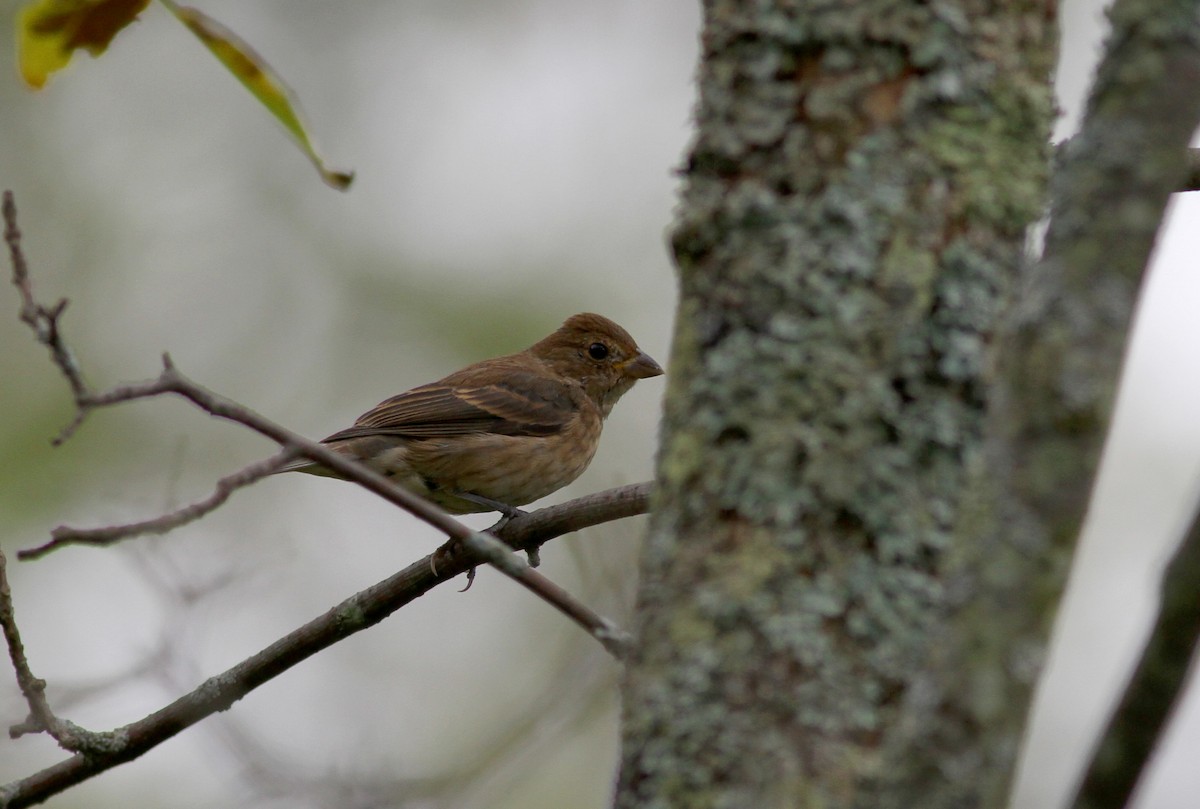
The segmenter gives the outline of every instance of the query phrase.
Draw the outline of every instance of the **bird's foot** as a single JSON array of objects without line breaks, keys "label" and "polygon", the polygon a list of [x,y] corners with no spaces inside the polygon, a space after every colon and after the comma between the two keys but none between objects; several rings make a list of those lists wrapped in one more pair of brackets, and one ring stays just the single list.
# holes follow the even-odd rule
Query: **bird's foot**
[{"label": "bird's foot", "polygon": [[504,528],[509,522],[518,517],[524,516],[528,513],[518,509],[509,508],[502,513],[501,519],[485,530],[489,533],[496,534]]}]

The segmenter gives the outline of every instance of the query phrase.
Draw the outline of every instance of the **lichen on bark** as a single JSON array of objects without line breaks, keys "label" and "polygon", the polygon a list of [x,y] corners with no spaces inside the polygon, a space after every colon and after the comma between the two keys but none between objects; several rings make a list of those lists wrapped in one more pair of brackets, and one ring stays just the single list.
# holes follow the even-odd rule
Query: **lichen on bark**
[{"label": "lichen on bark", "polygon": [[[1056,34],[1052,8],[1043,3],[744,3],[706,2],[695,139],[686,161],[681,204],[672,238],[682,291],[670,367],[657,500],[643,557],[637,648],[625,681],[624,744],[617,806],[879,806],[902,707],[920,699],[922,665],[956,601],[941,572],[956,536],[965,482],[980,457],[994,334],[1022,256],[1027,226],[1039,215],[1045,189],[1051,105],[1049,82]],[[993,790],[997,772],[1010,766],[1016,740],[979,754],[976,791]],[[921,806],[949,806],[972,795],[949,791]]]}]

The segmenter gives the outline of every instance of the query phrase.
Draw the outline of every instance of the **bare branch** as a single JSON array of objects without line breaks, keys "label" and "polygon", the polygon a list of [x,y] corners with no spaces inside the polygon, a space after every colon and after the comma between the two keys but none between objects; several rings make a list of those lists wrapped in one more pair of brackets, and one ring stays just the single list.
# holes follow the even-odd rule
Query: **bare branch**
[{"label": "bare branch", "polygon": [[1190,680],[1189,671],[1200,657],[1200,552],[1200,514],[1196,514],[1189,531],[1163,574],[1158,615],[1143,653],[1118,705],[1093,752],[1091,761],[1072,805],[1076,809],[1119,809],[1126,806]]},{"label": "bare branch", "polygon": [[1183,187],[1178,190],[1186,192],[1200,191],[1200,149],[1194,148],[1188,149],[1188,172]]},{"label": "bare branch", "polygon": [[179,372],[168,355],[164,354],[162,373],[155,379],[120,385],[105,392],[86,396],[82,408],[96,408],[169,394],[178,394],[211,415],[246,426],[283,446],[291,456],[302,456],[327,466],[346,478],[411,513],[449,536],[461,540],[475,532],[426,500],[397,486],[384,476],[332,450],[326,446],[291,431],[236,402],[209,390]]},{"label": "bare branch", "polygon": [[501,528],[489,531],[515,549],[530,551],[549,539],[606,522],[647,513],[654,484],[648,481],[614,488],[580,497],[561,504],[547,507],[514,518]]},{"label": "bare branch", "polygon": [[18,551],[18,558],[22,560],[36,559],[63,545],[75,544],[105,546],[130,537],[151,534],[163,534],[202,517],[222,505],[234,492],[278,471],[297,455],[292,449],[285,449],[270,458],[247,466],[219,480],[213,493],[207,497],[160,516],[132,523],[88,529],[78,529],[63,525],[53,529],[51,541],[37,547]]},{"label": "bare branch", "polygon": [[38,340],[50,349],[55,362],[71,385],[79,412],[60,438],[68,437],[91,409],[172,393],[182,396],[209,414],[244,425],[275,441],[294,454],[321,463],[455,538],[463,540],[474,532],[426,500],[396,486],[385,477],[319,444],[282,427],[240,404],[212,392],[178,372],[168,354],[163,355],[163,371],[156,379],[120,385],[102,393],[92,393],[84,382],[78,365],[61,335],[59,319],[67,303],[65,298],[51,308],[38,304],[34,298],[26,260],[21,248],[15,203],[11,191],[5,191],[3,197],[5,237],[13,267],[13,281],[22,298],[21,320],[33,329]]},{"label": "bare branch", "polygon": [[[1183,193],[1200,191],[1200,149],[1192,147],[1186,150],[1186,172],[1180,184],[1172,190],[1179,193]],[[1060,162],[1065,159],[1071,140],[1066,140],[1055,145],[1055,158]]]},{"label": "bare branch", "polygon": [[[137,757],[213,713],[225,710],[247,693],[332,644],[376,624],[441,583],[489,560],[465,543],[453,541],[387,579],[355,595],[220,675],[212,676],[193,691],[143,719],[97,737],[113,742],[102,752],[89,747],[87,755],[79,754],[44,770],[0,788],[0,807],[7,809],[33,805],[99,773]],[[516,518],[498,532],[509,547],[535,546],[563,532],[564,515],[579,503],[593,524],[605,521],[605,515],[625,516],[646,511],[650,484],[642,483],[592,495],[551,508]],[[604,644],[621,646],[619,632]],[[522,539],[511,541],[509,533]],[[601,619],[604,629],[612,628]]]},{"label": "bare branch", "polygon": [[496,566],[568,616],[620,658],[628,639],[613,623],[596,614],[507,550],[507,546],[535,552],[548,539],[589,525],[645,512],[649,501],[649,483],[624,487],[516,518],[495,530],[502,541],[471,529],[376,472],[295,433],[185,377],[164,353],[162,373],[154,379],[120,385],[98,394],[90,390],[60,330],[59,321],[67,301],[48,307],[38,304],[33,295],[11,193],[4,193],[5,236],[13,266],[13,278],[22,298],[21,318],[47,348],[75,394],[77,414],[58,440],[66,439],[93,409],[168,394],[180,395],[211,415],[243,425],[277,442],[283,450],[221,479],[209,497],[153,519],[92,529],[57,528],[50,543],[21,553],[22,558],[35,558],[65,544],[105,545],[140,534],[163,533],[205,515],[221,505],[233,492],[277,470],[296,456],[313,460],[420,518],[452,538],[442,548],[381,583],[362,592],[154,714],[109,733],[92,733],[54,716],[45,697],[45,683],[32,675],[23,651],[0,555],[0,619],[20,685],[30,707],[30,718],[11,729],[12,736],[46,730],[76,756],[29,777],[0,788],[0,808],[33,805],[93,775],[138,756],[214,712],[224,710],[254,688],[337,641],[374,624],[438,584],[485,563]]},{"label": "bare branch", "polygon": [[0,623],[20,689],[28,704],[30,713],[26,720],[10,728],[10,737],[15,739],[27,733],[47,732],[65,749],[72,751],[88,751],[105,748],[108,741],[104,734],[92,733],[68,721],[62,720],[54,715],[45,696],[46,682],[33,674],[29,666],[16,622],[10,587],[7,579],[5,555],[0,550]]},{"label": "bare branch", "polygon": [[[973,537],[984,549],[980,565],[1016,565],[1028,574],[1008,577],[1010,584],[982,575],[983,588],[974,588],[966,623],[1006,610],[1005,631],[1013,636],[1025,626],[1041,636],[1063,587],[1062,574],[1050,560],[1069,557],[1083,520],[1112,407],[1136,300],[1172,193],[1199,185],[1200,153],[1187,147],[1200,119],[1200,97],[1178,91],[1200,80],[1200,20],[1193,0],[1147,4],[1117,0],[1109,11],[1112,30],[1090,94],[1080,132],[1059,151],[1055,193],[1042,258],[1027,274],[1009,339],[1001,344],[998,383],[991,393],[994,443],[987,465],[989,479],[1005,489],[993,536]],[[1200,618],[1195,588],[1198,575],[1200,540],[1189,538],[1165,576],[1161,621],[1097,751],[1074,807],[1125,807],[1181,687]],[[1054,593],[1023,613],[1002,607],[1033,591]],[[1056,472],[1035,475],[1029,472],[1051,450]],[[1190,582],[1180,593],[1173,581],[1188,566]],[[1030,538],[1041,536],[1046,545],[1035,553]],[[1171,624],[1169,635],[1159,636],[1163,620]],[[1014,562],[1017,553],[1037,566]]]},{"label": "bare branch", "polygon": [[531,565],[512,552],[504,543],[488,534],[480,532],[472,535],[463,542],[465,546],[484,560],[564,613],[595,638],[617,659],[625,659],[631,637],[610,621],[592,611],[560,587],[534,570]]},{"label": "bare branch", "polygon": [[0,622],[9,652],[10,658],[17,677],[18,684],[29,706],[30,716],[25,725],[37,725],[39,730],[48,729],[57,722],[44,698],[45,681],[35,677],[29,667],[15,618],[10,589],[6,573],[7,562],[2,550],[0,550]]},{"label": "bare branch", "polygon": [[[276,441],[286,449],[267,461],[248,467],[224,480],[251,481],[264,476],[263,469],[277,469],[283,457],[301,455],[331,468],[343,476],[420,518],[459,542],[472,541],[478,533],[447,514],[430,502],[397,486],[383,475],[320,444],[284,428],[249,409],[209,390],[187,378],[176,369],[168,356],[164,354],[164,368],[158,379],[119,386],[105,393],[89,397],[89,407],[98,407],[171,393],[180,395],[212,415],[242,424]],[[226,499],[236,485],[219,486],[216,493],[206,500],[160,518],[127,525],[87,530],[59,529],[50,543],[19,553],[20,559],[37,557],[63,545],[77,543],[106,544],[139,534],[172,528],[210,511]],[[518,576],[517,578],[603,643],[611,651],[619,646],[618,635],[608,622],[540,576]],[[475,550],[477,561],[495,563]]]},{"label": "bare branch", "polygon": [[63,339],[59,327],[59,320],[68,303],[67,298],[60,299],[55,305],[48,307],[38,304],[34,298],[26,261],[20,244],[21,234],[17,224],[15,204],[11,190],[3,193],[2,212],[5,225],[4,238],[9,250],[13,271],[13,282],[19,292],[22,302],[19,318],[32,328],[38,340],[50,350],[53,360],[63,373],[71,387],[77,406],[87,399],[89,393],[76,360]]}]

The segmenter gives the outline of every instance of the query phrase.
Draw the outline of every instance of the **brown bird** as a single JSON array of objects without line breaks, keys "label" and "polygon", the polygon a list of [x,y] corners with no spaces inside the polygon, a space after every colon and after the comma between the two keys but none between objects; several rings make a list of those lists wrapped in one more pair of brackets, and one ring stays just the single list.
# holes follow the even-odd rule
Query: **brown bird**
[{"label": "brown bird", "polygon": [[[584,313],[571,316],[559,329],[524,351],[475,363],[434,382],[391,397],[360,416],[354,425],[322,440],[334,450],[363,463],[453,514],[496,511],[512,517],[520,506],[541,498],[574,481],[589,464],[597,448],[603,422],[619,398],[639,379],[662,375],[663,369],[616,323],[598,314]],[[325,467],[304,459],[282,470],[341,477]]]}]

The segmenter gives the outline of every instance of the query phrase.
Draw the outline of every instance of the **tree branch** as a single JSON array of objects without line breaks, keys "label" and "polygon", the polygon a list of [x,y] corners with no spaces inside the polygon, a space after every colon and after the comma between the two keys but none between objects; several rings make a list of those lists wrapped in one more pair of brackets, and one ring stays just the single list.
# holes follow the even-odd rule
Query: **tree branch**
[{"label": "tree branch", "polygon": [[22,303],[19,314],[20,320],[30,326],[38,340],[50,350],[53,360],[68,380],[78,407],[88,397],[88,390],[77,362],[62,337],[58,322],[69,301],[65,297],[50,308],[37,303],[34,299],[26,261],[20,246],[21,234],[17,224],[15,203],[11,192],[6,190],[3,196],[2,213],[5,224],[4,238],[9,250],[13,270],[12,279],[18,290]]},{"label": "tree branch", "polygon": [[277,472],[297,455],[293,450],[286,449],[270,458],[247,466],[219,480],[213,493],[207,497],[160,516],[132,523],[87,529],[58,526],[51,532],[52,540],[40,546],[19,551],[18,558],[22,560],[36,559],[64,545],[75,544],[103,546],[136,536],[151,534],[163,534],[202,517],[218,508],[237,490]]},{"label": "tree branch", "polygon": [[1194,148],[1188,149],[1188,169],[1186,178],[1182,188],[1180,190],[1185,192],[1200,191],[1200,149]]},{"label": "tree branch", "polygon": [[[354,595],[246,660],[202,683],[198,688],[145,718],[103,734],[88,734],[94,742],[87,750],[35,774],[0,787],[0,808],[9,809],[34,805],[97,774],[136,758],[211,714],[225,710],[255,688],[342,639],[373,626],[434,587],[490,560],[465,543],[449,543],[381,582]],[[589,496],[515,518],[498,531],[499,539],[515,550],[530,549],[564,533],[611,519],[644,512],[648,509],[651,483],[639,483]],[[586,517],[566,517],[574,512],[583,513]],[[596,625],[609,626],[600,618]]]},{"label": "tree branch", "polygon": [[[1112,27],[1079,133],[1061,150],[1053,185],[1053,204],[1042,257],[1025,275],[1007,339],[1000,344],[998,383],[993,392],[993,441],[986,467],[989,484],[1004,489],[991,533],[972,539],[982,551],[980,569],[964,621],[980,627],[996,626],[995,615],[1004,611],[1003,633],[1043,638],[1064,585],[1066,567],[1084,518],[1111,413],[1133,310],[1172,193],[1197,186],[1198,152],[1187,147],[1200,119],[1200,96],[1178,92],[1200,81],[1200,21],[1195,0],[1170,0],[1158,3],[1117,0],[1108,12]],[[1164,638],[1155,638],[1147,649],[1148,658],[1128,687],[1075,806],[1124,807],[1175,696],[1158,690],[1180,687],[1178,660],[1157,671]],[[1178,557],[1169,574],[1160,623],[1180,620],[1170,582],[1184,562]],[[967,665],[993,664],[975,651],[992,645],[975,637],[957,662]],[[1018,612],[1005,605],[1025,603],[1030,608]],[[1133,732],[1131,711],[1143,725]],[[1043,598],[1028,600],[1029,592],[1043,593]],[[1103,784],[1104,797],[1093,791]]]},{"label": "tree branch", "polygon": [[[283,451],[267,461],[252,465],[224,480],[255,480],[265,475],[264,469],[274,469],[283,458],[301,455],[331,468],[347,479],[411,513],[459,542],[480,542],[478,533],[447,514],[430,502],[397,486],[383,475],[320,444],[290,431],[241,405],[204,388],[178,372],[168,356],[164,355],[164,369],[157,379],[119,386],[105,393],[87,395],[87,407],[93,408],[171,393],[181,395],[209,414],[244,425],[276,441],[284,447]],[[106,544],[141,533],[164,530],[212,510],[226,497],[219,486],[217,493],[206,500],[160,518],[87,531],[62,528],[50,543],[18,554],[22,559],[40,556],[61,545],[76,543]],[[514,569],[500,569],[537,593],[612,651],[615,647],[610,622],[596,615],[532,569],[514,577]],[[475,551],[476,564],[491,561]]]},{"label": "tree branch", "polygon": [[[1200,191],[1200,148],[1187,148],[1186,153],[1186,167],[1181,181],[1172,191],[1179,193],[1183,193]],[[1055,144],[1054,158],[1060,165],[1066,158],[1075,139],[1068,139]]]},{"label": "tree branch", "polygon": [[29,666],[16,622],[10,587],[7,578],[7,559],[0,550],[0,623],[20,689],[29,707],[30,714],[26,720],[10,729],[10,736],[15,739],[26,733],[47,732],[65,749],[77,751],[95,746],[95,735],[57,717],[53,713],[45,696],[46,682],[33,674]]},{"label": "tree branch", "polygon": [[510,547],[534,553],[548,539],[587,526],[647,511],[651,484],[637,484],[593,495],[499,523],[492,536],[469,528],[427,501],[399,487],[375,471],[291,431],[185,377],[164,353],[162,373],[155,379],[120,385],[99,394],[91,390],[61,333],[59,321],[67,300],[48,308],[36,302],[22,249],[12,194],[4,192],[5,237],[13,267],[13,280],[22,298],[21,320],[29,325],[68,381],[75,399],[77,415],[55,442],[66,439],[95,408],[168,394],[178,394],[211,415],[245,426],[279,443],[281,451],[221,479],[210,496],[157,518],[93,529],[56,528],[50,543],[20,553],[21,558],[35,558],[66,544],[105,545],[140,534],[163,533],[205,515],[221,505],[235,491],[277,470],[297,456],[316,461],[446,533],[451,539],[437,551],[373,587],[363,591],[154,714],[108,733],[91,733],[53,715],[45,696],[45,682],[34,676],[25,658],[0,555],[0,620],[20,686],[30,707],[30,718],[11,729],[14,736],[45,730],[76,756],[0,789],[0,808],[32,805],[89,777],[138,756],[210,714],[225,709],[254,688],[337,641],[373,625],[438,584],[485,563],[493,565],[575,621],[619,659],[627,647],[627,635],[509,552]]},{"label": "tree branch", "polygon": [[1118,705],[1094,750],[1088,769],[1072,804],[1075,809],[1121,809],[1126,806],[1190,678],[1189,671],[1195,666],[1200,640],[1200,528],[1200,514],[1196,514],[1188,533],[1164,572],[1161,586],[1159,614],[1143,653]]},{"label": "tree branch", "polygon": [[570,617],[601,643],[616,659],[625,659],[630,641],[630,636],[610,621],[588,609],[553,582],[534,571],[531,565],[516,555],[502,542],[486,533],[475,533],[463,542],[469,550]]},{"label": "tree branch", "polygon": [[[425,499],[398,486],[379,473],[328,448],[291,431],[240,404],[207,389],[180,373],[167,354],[163,355],[164,369],[156,379],[119,385],[103,393],[92,393],[82,380],[81,372],[60,332],[57,321],[65,306],[65,300],[49,309],[36,303],[23,254],[12,193],[6,190],[3,201],[6,240],[12,261],[14,281],[22,295],[22,318],[46,345],[76,394],[77,416],[59,440],[69,435],[92,409],[167,394],[178,394],[211,415],[243,425],[279,443],[284,450],[272,458],[247,467],[221,480],[214,495],[170,514],[129,524],[86,530],[59,527],[48,544],[18,553],[20,559],[35,558],[65,544],[107,544],[144,533],[161,533],[206,514],[224,502],[233,491],[279,469],[290,457],[301,456],[316,461],[408,512],[459,542],[474,542],[477,550],[487,545],[476,532]],[[620,634],[605,620],[531,569],[519,572],[521,566],[510,564],[500,569],[545,599],[612,650],[618,649]],[[489,559],[499,559],[493,547]]]}]

